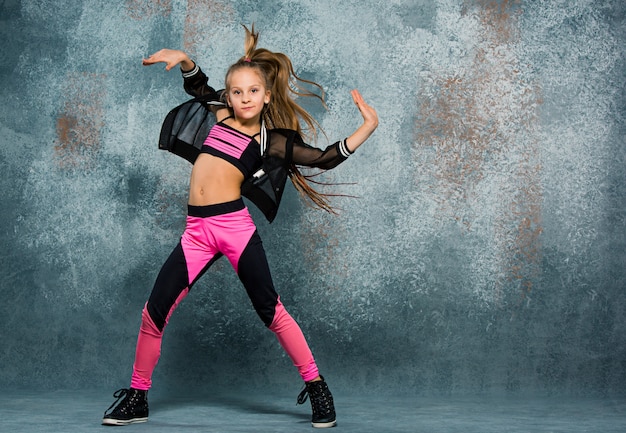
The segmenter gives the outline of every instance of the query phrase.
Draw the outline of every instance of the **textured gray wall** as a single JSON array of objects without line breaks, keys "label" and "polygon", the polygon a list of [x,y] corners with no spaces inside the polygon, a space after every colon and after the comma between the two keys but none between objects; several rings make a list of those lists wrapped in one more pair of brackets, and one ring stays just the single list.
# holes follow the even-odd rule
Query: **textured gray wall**
[{"label": "textured gray wall", "polygon": [[[329,190],[361,197],[334,201],[343,210],[338,218],[305,207],[291,188],[275,224],[269,225],[255,212],[281,297],[304,328],[324,373],[345,388],[417,392],[535,392],[622,393],[626,383],[626,206],[625,5],[623,1],[316,0],[282,1],[139,0],[85,1],[6,0],[0,3],[0,141],[1,239],[0,290],[0,387],[53,388],[112,387],[128,384],[141,309],[158,270],[183,230],[189,164],[156,148],[160,122],[169,109],[185,99],[178,71],[141,67],[141,58],[164,46],[189,50],[219,87],[226,67],[242,54],[243,33],[239,24],[255,22],[261,33],[261,46],[290,54],[300,74],[320,82],[328,92],[329,112],[314,110],[331,140],[344,137],[360,122],[348,92],[356,86],[380,113],[380,128],[349,162],[324,176],[324,181],[346,183]],[[160,387],[294,383],[299,378],[271,335],[258,320],[229,265],[222,261],[199,283],[171,320],[154,383]]]}]

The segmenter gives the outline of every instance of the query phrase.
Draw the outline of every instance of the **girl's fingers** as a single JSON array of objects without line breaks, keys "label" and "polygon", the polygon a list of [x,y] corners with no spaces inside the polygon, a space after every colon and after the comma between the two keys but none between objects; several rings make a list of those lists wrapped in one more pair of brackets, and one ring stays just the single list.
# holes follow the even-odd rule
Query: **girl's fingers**
[{"label": "girl's fingers", "polygon": [[142,63],[145,65],[151,65],[159,62],[162,61],[153,54],[146,58],[142,60]]},{"label": "girl's fingers", "polygon": [[365,102],[362,96],[359,91],[355,89],[351,91],[354,102],[366,122],[374,123],[378,124],[378,117],[376,111],[370,106]]},{"label": "girl's fingers", "polygon": [[354,102],[360,110],[369,108],[369,106],[364,100],[362,96],[359,91],[355,89],[351,92],[353,99]]},{"label": "girl's fingers", "polygon": [[167,49],[162,49],[152,54],[146,58],[142,60],[142,65],[152,65],[158,63],[166,63],[166,70],[170,70],[177,64],[176,51]]}]

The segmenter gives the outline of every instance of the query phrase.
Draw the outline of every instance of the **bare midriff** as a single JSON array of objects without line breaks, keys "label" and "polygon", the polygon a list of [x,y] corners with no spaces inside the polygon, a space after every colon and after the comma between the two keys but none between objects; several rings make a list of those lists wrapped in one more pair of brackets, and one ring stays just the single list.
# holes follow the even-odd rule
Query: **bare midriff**
[{"label": "bare midriff", "polygon": [[193,167],[190,180],[189,204],[195,206],[203,206],[228,202],[241,198],[241,187],[244,177],[240,170],[228,162],[220,158],[205,153],[201,153],[196,160]]}]

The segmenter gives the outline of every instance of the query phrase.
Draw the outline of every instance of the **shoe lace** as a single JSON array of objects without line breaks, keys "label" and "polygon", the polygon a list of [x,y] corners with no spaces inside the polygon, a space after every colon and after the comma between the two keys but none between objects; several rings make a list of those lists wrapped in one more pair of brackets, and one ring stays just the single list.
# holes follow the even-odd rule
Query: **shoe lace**
[{"label": "shoe lace", "polygon": [[115,392],[113,396],[116,399],[105,412],[104,415],[105,416],[109,415],[112,408],[117,405],[117,403],[129,393],[129,389],[120,389]]},{"label": "shoe lace", "polygon": [[309,392],[309,387],[305,383],[305,388],[301,391],[297,398],[297,405],[305,403],[310,396],[311,403],[314,413],[320,413],[318,414],[326,413],[330,412],[332,407],[332,400],[326,392],[323,392],[321,388],[313,389],[313,393]]},{"label": "shoe lace", "polygon": [[307,401],[308,395],[308,391],[306,385],[305,385],[304,389],[300,392],[297,398],[297,405],[299,405],[303,404]]}]

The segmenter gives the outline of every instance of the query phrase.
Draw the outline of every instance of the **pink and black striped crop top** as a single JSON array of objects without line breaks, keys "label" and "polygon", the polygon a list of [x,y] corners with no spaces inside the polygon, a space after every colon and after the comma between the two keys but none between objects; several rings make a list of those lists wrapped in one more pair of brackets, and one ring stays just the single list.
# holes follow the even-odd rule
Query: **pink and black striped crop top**
[{"label": "pink and black striped crop top", "polygon": [[220,121],[212,127],[201,149],[201,153],[207,153],[225,160],[232,164],[242,172],[245,178],[247,178],[257,171],[262,164],[260,146],[256,139],[233,128]]}]

